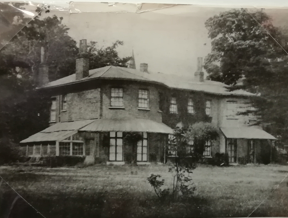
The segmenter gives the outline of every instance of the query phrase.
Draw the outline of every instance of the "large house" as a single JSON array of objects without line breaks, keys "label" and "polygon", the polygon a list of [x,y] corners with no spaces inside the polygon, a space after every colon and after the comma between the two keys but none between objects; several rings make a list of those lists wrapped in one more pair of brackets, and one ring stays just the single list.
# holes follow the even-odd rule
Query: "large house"
[{"label": "large house", "polygon": [[140,63],[140,69],[136,70],[134,57],[130,60],[128,68],[110,66],[89,70],[89,61],[81,54],[86,52],[86,40],[80,40],[80,56],[76,61],[76,73],[54,81],[48,82],[48,69],[44,62],[40,65],[39,76],[40,86],[37,91],[52,96],[50,118],[50,126],[20,142],[25,147],[27,156],[85,156],[86,162],[97,163],[104,163],[123,164],[129,160],[131,153],[131,146],[126,145],[123,139],[127,133],[136,132],[142,134],[142,140],[138,141],[137,148],[137,164],[161,163],[166,162],[170,154],[167,148],[168,139],[177,125],[186,126],[200,121],[211,122],[219,128],[220,138],[214,142],[207,141],[204,153],[204,158],[211,158],[217,153],[228,153],[230,163],[248,162],[253,163],[259,162],[259,155],[262,148],[269,145],[275,138],[259,127],[251,126],[255,120],[253,113],[248,114],[240,113],[251,109],[250,98],[256,97],[251,93],[242,90],[228,91],[223,83],[205,80],[202,70],[202,59],[198,57],[198,69],[193,77],[184,77],[150,72],[146,63]]}]

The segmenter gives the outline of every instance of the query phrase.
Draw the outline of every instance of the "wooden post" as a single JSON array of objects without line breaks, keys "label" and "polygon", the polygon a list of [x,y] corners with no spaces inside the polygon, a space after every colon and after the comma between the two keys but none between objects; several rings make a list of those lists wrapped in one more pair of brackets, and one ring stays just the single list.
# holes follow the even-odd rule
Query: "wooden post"
[{"label": "wooden post", "polygon": [[59,143],[60,142],[56,141],[56,156],[59,156]]},{"label": "wooden post", "polygon": [[74,143],[70,142],[70,156],[72,156],[72,144]]}]

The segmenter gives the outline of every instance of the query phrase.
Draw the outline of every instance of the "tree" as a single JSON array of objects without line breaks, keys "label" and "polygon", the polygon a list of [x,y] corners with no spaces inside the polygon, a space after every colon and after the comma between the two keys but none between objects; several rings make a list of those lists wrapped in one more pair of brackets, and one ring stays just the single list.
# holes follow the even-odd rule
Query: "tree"
[{"label": "tree", "polygon": [[[148,181],[153,188],[157,196],[161,199],[171,198],[176,201],[181,196],[187,199],[193,196],[195,189],[195,187],[192,181],[192,172],[196,167],[199,160],[203,157],[203,153],[205,149],[206,141],[212,141],[217,139],[219,135],[218,130],[215,126],[210,123],[203,122],[199,122],[192,125],[188,127],[188,129],[177,127],[174,130],[174,134],[170,139],[168,144],[171,145],[166,149],[172,149],[172,153],[174,154],[174,160],[171,167],[169,167],[169,172],[173,173],[173,181],[172,192],[168,189],[162,189],[164,182],[160,175],[156,175],[152,174],[148,177]],[[193,141],[193,150],[191,150],[191,141]]]},{"label": "tree", "polygon": [[259,97],[251,99],[254,106],[259,109],[255,113],[263,118],[254,124],[263,123],[271,133],[276,135],[280,134],[287,139],[287,127],[288,123],[287,114],[288,109],[287,86],[288,79],[287,70],[287,33],[281,29],[274,26],[270,17],[262,10],[258,10],[253,12],[245,9],[227,11],[210,18],[206,21],[205,25],[208,30],[208,35],[212,42],[212,51],[205,59],[205,63],[204,67],[209,75],[210,79],[223,82],[228,85],[230,90],[243,89],[254,93]]},{"label": "tree", "polygon": [[[51,81],[75,73],[75,62],[78,52],[77,42],[69,36],[69,28],[62,23],[63,18],[55,16],[41,17],[41,13],[49,13],[49,6],[38,7],[36,11],[39,14],[23,28],[19,33],[14,36],[12,40],[1,49],[0,54],[0,90],[1,94],[0,101],[0,137],[7,137],[16,142],[47,127],[48,126],[50,98],[44,96],[40,96],[35,90],[37,83],[35,79],[38,73],[38,69],[40,62],[40,48],[45,47],[45,61],[49,68],[49,77]],[[106,48],[96,48],[96,42],[91,42],[89,49],[90,68],[99,67],[110,65],[123,66],[131,57],[120,58],[116,50],[118,45],[123,45],[122,41],[116,41],[113,45]],[[25,17],[19,15],[19,19],[25,20]]]}]

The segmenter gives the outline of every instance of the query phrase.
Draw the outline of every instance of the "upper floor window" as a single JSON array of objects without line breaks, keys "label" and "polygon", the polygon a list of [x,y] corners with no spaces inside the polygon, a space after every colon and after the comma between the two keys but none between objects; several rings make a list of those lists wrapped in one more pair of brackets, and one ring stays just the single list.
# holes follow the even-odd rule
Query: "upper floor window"
[{"label": "upper floor window", "polygon": [[206,157],[210,157],[211,155],[211,141],[209,140],[207,140],[205,144],[205,149],[203,153],[203,156]]},{"label": "upper floor window", "polygon": [[172,97],[170,101],[170,113],[177,114],[178,113],[177,102],[176,101],[176,97]]},{"label": "upper floor window", "polygon": [[226,115],[227,119],[235,119],[237,114],[237,101],[227,101],[226,108]]},{"label": "upper floor window", "polygon": [[206,105],[205,112],[207,116],[211,116],[211,100],[207,100],[206,103]]},{"label": "upper floor window", "polygon": [[149,108],[149,94],[148,90],[142,89],[140,89],[138,95],[138,108]]},{"label": "upper floor window", "polygon": [[61,108],[62,111],[66,111],[67,109],[67,95],[62,95]]},{"label": "upper floor window", "polygon": [[114,107],[121,107],[125,106],[123,104],[123,88],[111,88],[111,106]]},{"label": "upper floor window", "polygon": [[193,102],[192,98],[189,98],[188,101],[187,110],[189,114],[194,114],[194,109]]},{"label": "upper floor window", "polygon": [[56,122],[56,98],[52,98],[51,106],[50,111],[50,121],[52,122]]}]

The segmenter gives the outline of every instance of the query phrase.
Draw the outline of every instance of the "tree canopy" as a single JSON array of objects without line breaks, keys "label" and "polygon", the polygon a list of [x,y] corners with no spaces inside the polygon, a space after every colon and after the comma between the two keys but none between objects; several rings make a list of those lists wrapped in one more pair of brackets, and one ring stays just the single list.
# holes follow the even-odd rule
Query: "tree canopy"
[{"label": "tree canopy", "polygon": [[[7,137],[17,142],[22,139],[43,129],[48,126],[49,103],[49,99],[40,95],[33,90],[37,85],[35,79],[39,69],[41,47],[45,47],[45,61],[49,68],[49,77],[50,81],[75,73],[75,62],[78,52],[77,42],[69,36],[69,28],[62,23],[63,18],[53,15],[43,18],[41,13],[49,13],[49,7],[36,8],[38,15],[33,19],[0,50],[0,90],[1,94],[0,101],[0,137]],[[90,69],[109,65],[120,66],[125,66],[130,57],[120,58],[117,51],[118,46],[123,45],[123,41],[115,41],[111,46],[98,48],[97,42],[92,41],[89,45],[89,51]],[[19,20],[24,20],[19,25],[28,20],[23,16],[17,15]]]},{"label": "tree canopy", "polygon": [[271,134],[280,135],[287,139],[287,132],[288,119],[286,115],[288,110],[287,85],[288,80],[287,67],[287,31],[273,25],[272,19],[262,10],[252,11],[245,9],[227,11],[212,17],[206,21],[205,25],[208,30],[208,35],[212,42],[212,48],[211,52],[205,59],[204,67],[208,74],[210,79],[223,82],[228,85],[231,85],[231,89],[244,89],[254,93],[261,97],[253,99],[253,103],[259,108],[258,113],[262,115],[262,124],[268,124]]}]

